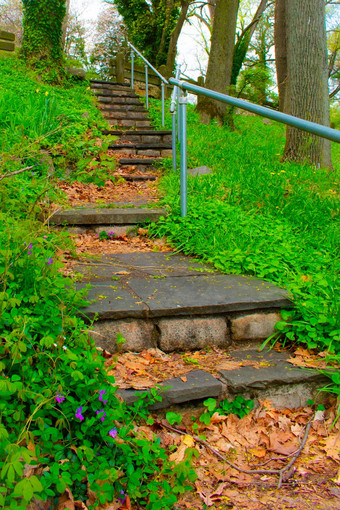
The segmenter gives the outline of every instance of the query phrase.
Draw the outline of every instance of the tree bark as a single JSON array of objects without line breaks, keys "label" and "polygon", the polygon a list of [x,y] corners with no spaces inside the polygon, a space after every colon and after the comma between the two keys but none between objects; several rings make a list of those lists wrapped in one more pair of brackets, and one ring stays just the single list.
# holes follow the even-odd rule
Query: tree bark
[{"label": "tree bark", "polygon": [[177,44],[184,22],[185,22],[188,10],[191,0],[181,0],[181,11],[175,27],[171,34],[169,46],[168,51],[166,66],[165,77],[168,78],[172,75],[177,53]]},{"label": "tree bark", "polygon": [[[284,98],[284,107],[286,113],[328,126],[330,125],[329,105],[327,47],[325,23],[325,5],[324,0],[286,0],[287,54],[287,73],[286,90]],[[286,143],[284,151],[283,160],[303,161],[307,160],[318,167],[331,167],[331,148],[330,141],[309,134],[288,126],[286,132]]]},{"label": "tree bark", "polygon": [[[211,43],[211,47],[206,78],[206,88],[214,90],[218,92],[226,93],[230,84],[232,68],[235,36],[237,15],[239,4],[239,0],[217,0],[215,12]],[[226,110],[226,104],[206,97],[204,97],[199,103],[197,107],[201,118],[201,122],[208,123],[211,119],[216,118],[221,125],[224,121]]]},{"label": "tree bark", "polygon": [[278,89],[279,91],[279,108],[281,112],[285,111],[286,84],[287,82],[287,38],[286,15],[286,0],[276,0],[275,9],[274,35],[276,68]]},{"label": "tree bark", "polygon": [[24,16],[23,25],[24,29],[23,40],[21,51],[21,56],[33,66],[37,68],[50,68],[50,71],[62,68],[63,57],[62,44],[62,26],[66,11],[66,7],[65,0],[23,0]]}]

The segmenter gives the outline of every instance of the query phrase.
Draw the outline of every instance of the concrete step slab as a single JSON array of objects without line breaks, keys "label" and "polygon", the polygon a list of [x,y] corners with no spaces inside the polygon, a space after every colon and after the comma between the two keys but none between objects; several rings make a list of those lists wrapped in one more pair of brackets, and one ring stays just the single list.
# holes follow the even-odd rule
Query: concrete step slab
[{"label": "concrete step slab", "polygon": [[115,82],[110,81],[106,80],[100,80],[92,79],[94,80],[90,80],[91,86],[95,88],[99,88],[104,86],[113,87],[131,88],[130,84]]},{"label": "concrete step slab", "polygon": [[152,221],[156,221],[165,214],[165,210],[158,208],[138,208],[133,207],[129,208],[75,208],[57,212],[52,216],[51,221],[56,225],[74,225],[81,226],[86,225],[90,226],[97,225],[132,225]]},{"label": "concrete step slab", "polygon": [[100,105],[100,109],[106,116],[106,114],[110,114],[112,115],[118,112],[125,112],[127,116],[130,115],[130,112],[138,112],[143,113],[147,115],[148,111],[142,105],[130,104],[112,105],[102,104],[104,105]]},{"label": "concrete step slab", "polygon": [[[162,401],[151,405],[149,410],[156,410],[174,408],[178,410],[182,408],[202,405],[203,401],[207,398],[215,398],[219,401],[225,399],[232,400],[239,395],[246,399],[254,400],[256,407],[263,400],[268,399],[276,409],[295,409],[308,405],[308,401],[314,399],[318,389],[327,383],[327,378],[314,369],[308,370],[295,367],[286,361],[291,356],[287,353],[277,353],[273,351],[260,353],[251,349],[239,353],[233,350],[229,351],[232,357],[241,361],[248,360],[253,357],[262,361],[263,366],[256,368],[246,366],[223,372],[214,376],[210,373],[203,370],[194,370],[186,375],[186,381],[176,377],[167,380],[160,384],[160,388],[166,388],[161,393]],[[128,404],[133,404],[144,391],[131,389],[119,390],[119,393]]]}]

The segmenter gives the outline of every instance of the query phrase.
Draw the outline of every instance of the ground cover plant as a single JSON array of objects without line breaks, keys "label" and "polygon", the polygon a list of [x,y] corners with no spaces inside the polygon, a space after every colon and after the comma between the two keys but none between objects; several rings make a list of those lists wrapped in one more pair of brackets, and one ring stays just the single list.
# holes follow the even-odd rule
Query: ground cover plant
[{"label": "ground cover plant", "polygon": [[[160,185],[166,194],[165,201],[172,213],[152,227],[151,235],[164,236],[180,250],[187,254],[197,255],[223,272],[251,275],[276,283],[288,289],[295,309],[283,313],[272,341],[278,340],[305,343],[308,348],[340,354],[339,261],[339,145],[333,148],[334,172],[303,165],[280,162],[284,141],[284,127],[251,115],[238,115],[235,120],[236,130],[232,131],[212,123],[208,126],[200,124],[193,106],[188,107],[188,167],[207,166],[213,170],[213,175],[188,178],[188,216],[180,218],[179,174],[168,170]],[[160,126],[159,104],[154,100],[151,111],[156,123]],[[335,373],[332,377],[335,386],[340,383],[339,375]],[[171,128],[170,115],[167,119],[167,128]]]},{"label": "ground cover plant", "polygon": [[[66,233],[51,230],[38,219],[50,201],[59,201],[63,198],[57,190],[57,177],[72,180],[81,177],[93,180],[93,168],[99,175],[102,169],[101,161],[108,162],[102,154],[106,145],[99,132],[105,125],[88,90],[89,84],[69,81],[59,88],[44,84],[41,79],[13,57],[0,58],[0,127],[1,131],[0,190],[1,209],[0,220],[0,508],[24,510],[33,498],[46,501],[49,508],[63,503],[65,508],[77,501],[82,506],[86,500],[90,509],[115,499],[117,507],[129,506],[131,501],[138,500],[144,509],[172,508],[178,494],[186,490],[188,480],[196,478],[187,460],[174,467],[157,438],[151,441],[138,433],[137,423],[147,420],[146,396],[129,408],[117,397],[113,377],[108,376],[102,359],[87,333],[87,327],[77,313],[85,298],[84,293],[75,291],[73,282],[60,272],[59,254],[66,249],[73,250],[73,246]],[[155,392],[151,399],[160,399]]]}]

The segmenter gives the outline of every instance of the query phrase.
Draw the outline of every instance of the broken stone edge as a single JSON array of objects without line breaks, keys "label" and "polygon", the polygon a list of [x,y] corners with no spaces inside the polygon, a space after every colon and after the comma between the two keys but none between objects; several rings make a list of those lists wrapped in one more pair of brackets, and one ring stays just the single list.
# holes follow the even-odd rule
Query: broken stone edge
[{"label": "broken stone edge", "polygon": [[[206,398],[214,398],[218,401],[226,399],[233,400],[238,394],[247,399],[255,400],[255,407],[263,400],[268,399],[275,409],[295,409],[307,406],[309,400],[313,400],[319,388],[329,381],[325,376],[314,370],[306,371],[302,369],[292,369],[301,371],[300,380],[295,382],[278,381],[274,384],[270,384],[265,388],[254,388],[250,385],[242,388],[233,387],[218,379],[208,372],[201,370],[195,370],[186,375],[186,382],[179,377],[172,378],[163,382],[154,388],[159,388],[159,394],[163,400],[156,401],[148,407],[150,411],[157,411],[176,407],[183,408],[194,405],[201,406]],[[128,405],[133,405],[143,394],[147,393],[152,397],[151,390],[121,389],[117,392]],[[229,372],[235,372],[239,369]]]}]

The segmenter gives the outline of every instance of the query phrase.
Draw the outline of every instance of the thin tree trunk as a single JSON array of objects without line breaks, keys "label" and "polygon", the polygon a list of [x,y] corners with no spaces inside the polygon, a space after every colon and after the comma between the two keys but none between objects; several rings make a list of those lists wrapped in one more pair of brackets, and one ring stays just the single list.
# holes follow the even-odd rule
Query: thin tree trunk
[{"label": "thin tree trunk", "polygon": [[62,47],[65,52],[65,47],[67,31],[67,26],[69,18],[70,12],[70,1],[72,0],[66,0],[66,12],[63,23],[62,30]]},{"label": "thin tree trunk", "polygon": [[[237,15],[239,4],[239,0],[217,0],[212,34],[210,54],[206,78],[206,88],[214,90],[218,92],[226,93],[230,84],[232,68],[235,36]],[[196,105],[201,117],[201,122],[208,123],[211,119],[216,118],[219,123],[223,123],[226,111],[226,104],[206,97]]]},{"label": "thin tree trunk", "polygon": [[[287,28],[287,66],[288,70],[287,95],[289,101],[284,100],[285,111],[295,116],[299,117],[328,126],[330,125],[329,105],[327,47],[325,24],[325,5],[324,0],[287,0],[286,4],[287,8],[286,14]],[[288,160],[302,161],[306,159],[317,166],[332,167],[330,141],[312,135],[287,126],[286,137],[286,144],[283,159]]]},{"label": "thin tree trunk", "polygon": [[279,94],[279,108],[281,112],[286,111],[285,99],[286,97],[286,88],[288,76],[287,63],[287,39],[286,16],[286,0],[276,0],[275,9],[274,37],[275,47],[275,54],[277,79]]},{"label": "thin tree trunk", "polygon": [[233,64],[231,80],[231,85],[236,85],[237,79],[241,69],[249,47],[250,42],[255,30],[257,25],[260,20],[262,15],[266,9],[268,0],[261,0],[257,10],[251,22],[245,29],[239,37],[235,45],[233,59]]},{"label": "thin tree trunk", "polygon": [[168,78],[172,75],[177,53],[177,44],[184,22],[185,22],[189,6],[191,2],[190,0],[185,0],[181,2],[181,11],[174,30],[171,35],[169,46],[167,59],[166,66],[165,77]]}]

